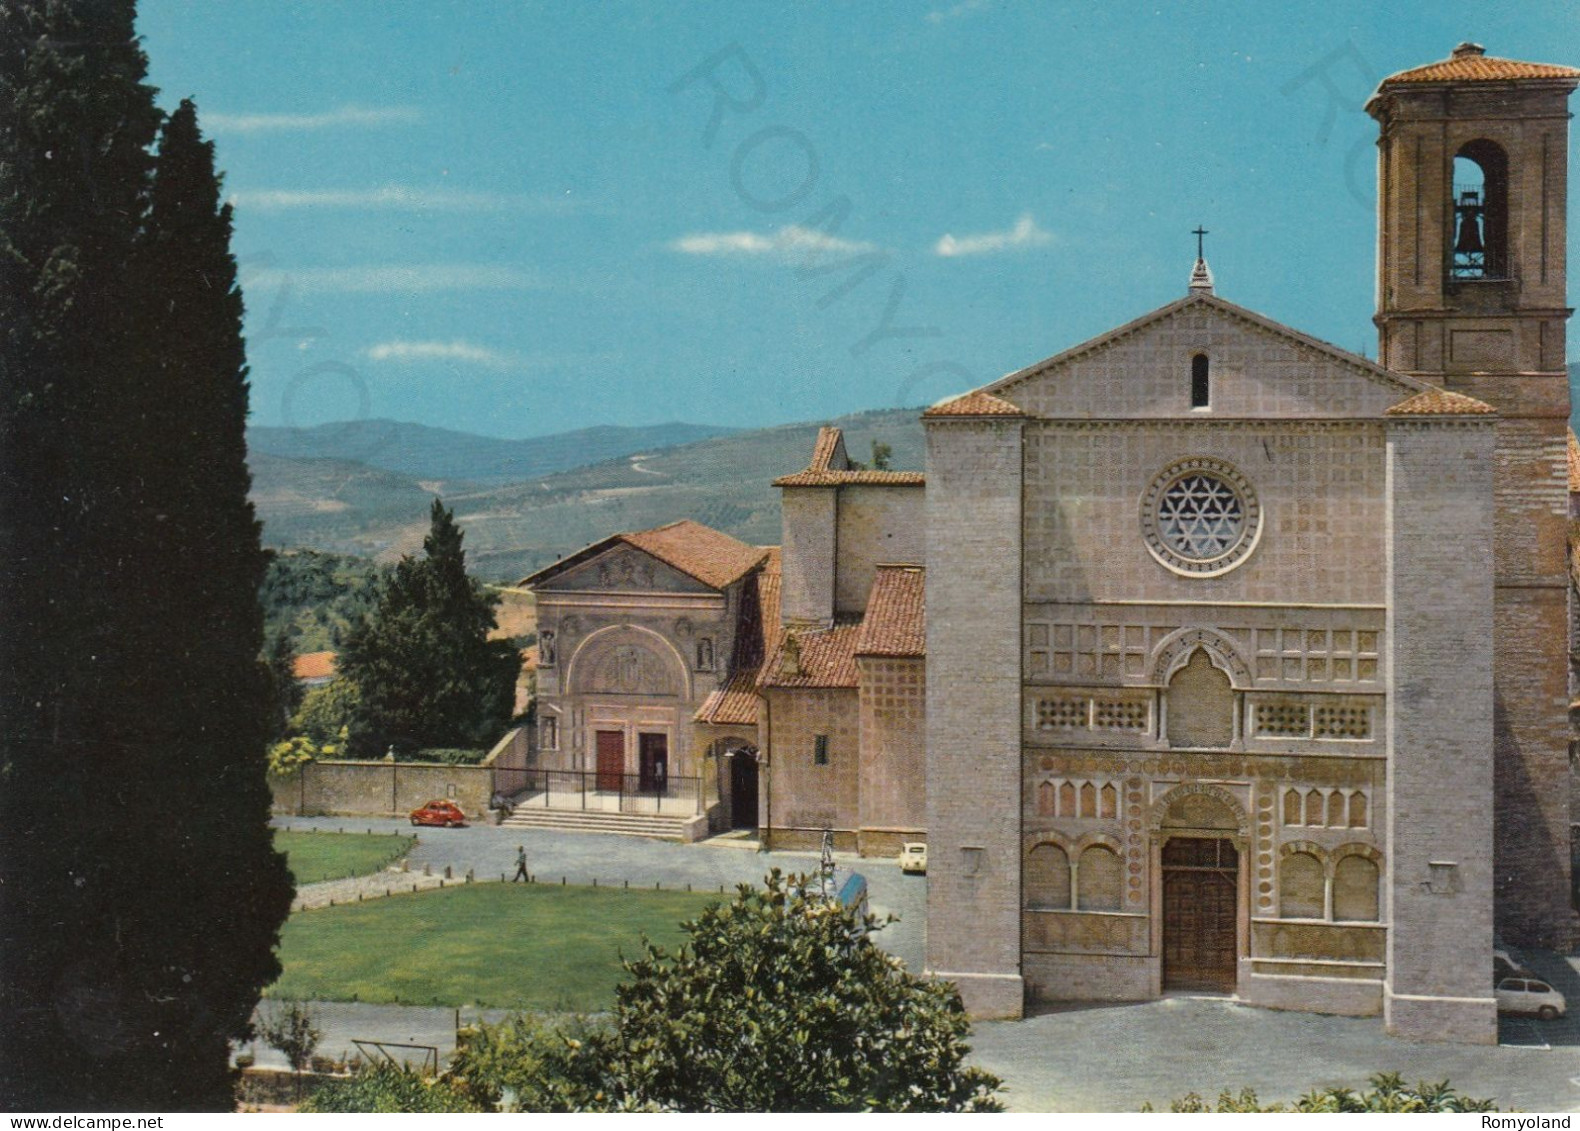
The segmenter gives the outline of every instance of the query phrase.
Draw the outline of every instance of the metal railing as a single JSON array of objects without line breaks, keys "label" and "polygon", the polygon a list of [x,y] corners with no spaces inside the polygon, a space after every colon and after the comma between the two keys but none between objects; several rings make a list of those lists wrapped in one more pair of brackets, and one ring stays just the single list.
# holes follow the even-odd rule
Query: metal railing
[{"label": "metal railing", "polygon": [[614,774],[591,771],[528,769],[510,771],[511,784],[517,787],[508,791],[515,808],[535,808],[559,810],[607,811],[631,814],[669,815],[698,815],[704,811],[703,783],[700,777]]}]

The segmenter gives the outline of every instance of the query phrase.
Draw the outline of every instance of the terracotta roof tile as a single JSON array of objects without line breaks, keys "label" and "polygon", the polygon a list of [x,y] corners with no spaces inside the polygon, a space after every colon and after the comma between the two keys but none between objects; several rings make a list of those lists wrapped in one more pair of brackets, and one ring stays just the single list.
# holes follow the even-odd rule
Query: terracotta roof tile
[{"label": "terracotta roof tile", "polygon": [[848,470],[848,457],[844,454],[842,430],[831,426],[820,427],[811,462],[808,470],[815,471]]},{"label": "terracotta roof tile", "polygon": [[715,725],[734,725],[755,726],[758,721],[758,706],[760,701],[756,686],[759,671],[753,670],[735,673],[724,686],[713,690],[692,718],[694,722]]},{"label": "terracotta roof tile", "polygon": [[772,485],[783,487],[827,487],[853,485],[921,486],[925,484],[924,473],[912,471],[866,470],[827,471],[821,472],[807,470],[775,479]]},{"label": "terracotta roof tile", "polygon": [[332,651],[321,651],[295,656],[293,662],[293,675],[298,680],[330,679],[336,675],[336,653]]},{"label": "terracotta roof tile", "polygon": [[857,655],[902,656],[925,656],[924,570],[918,566],[879,566],[869,597],[856,648]]},{"label": "terracotta roof tile", "polygon": [[724,685],[712,691],[692,717],[694,722],[706,724],[755,726],[757,722],[759,698],[756,688],[762,672],[764,655],[771,652],[778,643],[780,630],[781,555],[779,547],[767,547],[765,560],[755,582],[756,608],[742,610],[741,629],[737,634],[736,655],[732,660],[732,672]]},{"label": "terracotta roof tile", "polygon": [[1454,415],[1480,415],[1495,414],[1496,410],[1484,402],[1468,396],[1441,389],[1431,389],[1415,395],[1388,408],[1384,414],[1388,416]]},{"label": "terracotta roof tile", "polygon": [[[860,632],[860,623],[847,623],[824,630],[791,630],[770,654],[759,685],[763,687],[834,688],[854,688],[858,686],[855,652]],[[785,672],[785,651],[793,647],[798,653],[798,673]]]},{"label": "terracotta roof tile", "polygon": [[1573,429],[1569,429],[1567,435],[1568,490],[1572,493],[1580,492],[1580,442]]},{"label": "terracotta roof tile", "polygon": [[1378,90],[1386,89],[1389,85],[1451,82],[1580,78],[1580,69],[1561,65],[1533,63],[1488,56],[1480,46],[1466,43],[1456,48],[1449,59],[1398,72],[1384,79]]},{"label": "terracotta roof tile", "polygon": [[1025,416],[1024,411],[1008,401],[980,390],[976,390],[932,406],[922,413],[924,419],[942,417],[968,416],[972,417],[987,416]]},{"label": "terracotta roof tile", "polygon": [[832,426],[825,426],[820,430],[811,462],[805,470],[780,477],[772,481],[775,487],[832,487],[852,485],[924,486],[924,476],[921,472],[860,469],[851,468],[844,449],[842,431]]},{"label": "terracotta roof tile", "polygon": [[619,539],[714,588],[722,589],[740,578],[763,560],[766,552],[763,548],[750,546],[730,536],[691,520],[683,520],[650,530],[619,535]]}]

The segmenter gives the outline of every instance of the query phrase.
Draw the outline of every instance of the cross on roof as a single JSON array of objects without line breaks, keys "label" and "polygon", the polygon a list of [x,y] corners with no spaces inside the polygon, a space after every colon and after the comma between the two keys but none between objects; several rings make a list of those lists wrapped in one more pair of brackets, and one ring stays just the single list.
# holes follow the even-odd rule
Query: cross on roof
[{"label": "cross on roof", "polygon": [[1199,225],[1198,228],[1193,230],[1192,234],[1196,235],[1198,243],[1198,252],[1197,259],[1204,259],[1203,248],[1203,237],[1210,232]]}]

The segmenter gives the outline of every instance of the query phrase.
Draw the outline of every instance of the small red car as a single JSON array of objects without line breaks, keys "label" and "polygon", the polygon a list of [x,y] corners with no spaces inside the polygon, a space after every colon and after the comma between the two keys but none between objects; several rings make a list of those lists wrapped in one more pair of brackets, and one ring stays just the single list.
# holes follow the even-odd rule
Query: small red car
[{"label": "small red car", "polygon": [[465,827],[467,823],[463,810],[451,800],[432,800],[409,814],[412,826]]}]

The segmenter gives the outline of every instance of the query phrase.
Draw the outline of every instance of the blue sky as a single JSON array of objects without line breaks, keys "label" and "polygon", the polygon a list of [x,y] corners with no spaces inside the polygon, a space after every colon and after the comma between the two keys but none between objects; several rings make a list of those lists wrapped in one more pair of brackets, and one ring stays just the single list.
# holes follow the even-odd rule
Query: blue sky
[{"label": "blue sky", "polygon": [[1375,126],[1360,108],[1379,79],[1475,39],[1492,55],[1580,65],[1580,19],[1572,2],[1418,4],[1335,3],[1041,4],[972,0],[909,4],[362,2],[142,0],[139,24],[164,104],[195,97],[237,209],[236,240],[247,298],[255,424],[310,424],[370,415],[515,438],[592,425],[688,421],[750,427],[937,400],[1058,351],[1183,295],[1200,223],[1220,295],[1342,346],[1373,354]]}]

